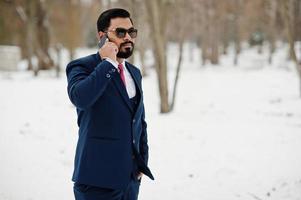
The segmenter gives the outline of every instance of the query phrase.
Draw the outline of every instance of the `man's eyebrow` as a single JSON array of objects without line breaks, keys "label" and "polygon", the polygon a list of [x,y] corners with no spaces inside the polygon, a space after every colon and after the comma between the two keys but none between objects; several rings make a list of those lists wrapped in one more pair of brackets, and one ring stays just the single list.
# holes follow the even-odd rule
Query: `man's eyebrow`
[{"label": "man's eyebrow", "polygon": [[127,29],[135,28],[132,26],[128,28],[122,27],[117,27],[114,29],[118,28]]}]

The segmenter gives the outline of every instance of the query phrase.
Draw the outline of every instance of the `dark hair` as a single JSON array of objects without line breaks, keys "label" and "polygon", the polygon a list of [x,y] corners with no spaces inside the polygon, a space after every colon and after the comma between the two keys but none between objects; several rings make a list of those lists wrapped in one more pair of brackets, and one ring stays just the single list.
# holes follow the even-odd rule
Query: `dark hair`
[{"label": "dark hair", "polygon": [[110,25],[110,23],[111,19],[120,17],[122,18],[130,18],[131,24],[132,23],[133,25],[132,19],[130,17],[130,13],[127,10],[119,8],[111,8],[113,9],[109,9],[100,14],[100,15],[97,21],[97,28],[98,32],[101,31],[105,32]]}]

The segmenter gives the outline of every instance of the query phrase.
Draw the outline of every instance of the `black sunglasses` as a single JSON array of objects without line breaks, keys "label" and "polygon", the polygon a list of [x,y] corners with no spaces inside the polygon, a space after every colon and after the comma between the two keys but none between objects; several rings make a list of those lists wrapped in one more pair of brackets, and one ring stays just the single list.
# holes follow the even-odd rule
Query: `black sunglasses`
[{"label": "black sunglasses", "polygon": [[118,28],[114,29],[110,31],[107,32],[115,32],[116,36],[119,38],[124,38],[126,35],[127,32],[129,34],[131,38],[136,38],[137,36],[137,34],[138,30],[134,28],[127,29],[123,28]]}]

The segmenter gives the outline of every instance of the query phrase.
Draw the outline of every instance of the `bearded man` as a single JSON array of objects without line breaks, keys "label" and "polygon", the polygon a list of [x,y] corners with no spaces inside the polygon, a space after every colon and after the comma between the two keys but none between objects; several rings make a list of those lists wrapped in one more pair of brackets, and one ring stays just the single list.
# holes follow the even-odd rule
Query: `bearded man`
[{"label": "bearded man", "polygon": [[129,12],[123,9],[117,8],[104,11],[99,17],[97,21],[97,25],[98,33],[101,44],[99,51],[95,54],[90,55],[70,62],[67,67],[66,71],[68,82],[68,95],[71,101],[76,107],[78,117],[77,122],[79,129],[79,135],[76,150],[74,165],[74,170],[72,179],[74,182],[74,194],[76,200],[137,200],[138,196],[139,188],[143,174],[147,176],[153,180],[154,178],[148,166],[148,145],[144,106],[143,101],[143,95],[141,83],[142,76],[138,68],[124,60],[132,55],[137,34],[137,30],[133,25]]}]

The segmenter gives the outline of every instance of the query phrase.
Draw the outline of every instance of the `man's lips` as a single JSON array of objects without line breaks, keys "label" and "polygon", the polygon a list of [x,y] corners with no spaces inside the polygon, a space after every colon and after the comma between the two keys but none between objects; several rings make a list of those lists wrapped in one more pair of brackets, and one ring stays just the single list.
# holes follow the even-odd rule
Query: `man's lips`
[{"label": "man's lips", "polygon": [[121,45],[123,48],[132,48],[133,46],[133,44],[131,43],[125,43]]},{"label": "man's lips", "polygon": [[132,48],[132,45],[130,44],[126,44],[122,46],[125,48]]}]

